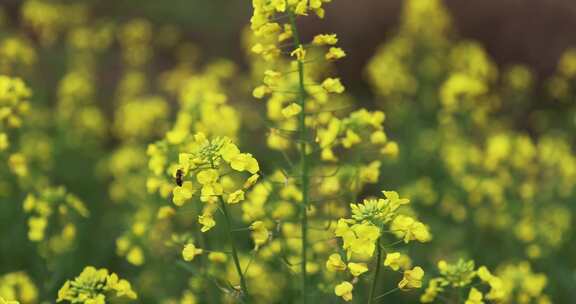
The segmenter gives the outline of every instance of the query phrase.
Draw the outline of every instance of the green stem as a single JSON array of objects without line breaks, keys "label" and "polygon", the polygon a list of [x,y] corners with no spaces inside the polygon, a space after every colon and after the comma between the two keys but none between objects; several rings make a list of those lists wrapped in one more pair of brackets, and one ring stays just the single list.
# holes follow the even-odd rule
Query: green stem
[{"label": "green stem", "polygon": [[[300,209],[301,221],[301,235],[302,239],[301,260],[301,270],[302,280],[301,284],[302,299],[301,303],[306,304],[307,302],[307,278],[307,241],[308,219],[307,215],[309,179],[308,170],[308,161],[306,152],[307,132],[305,121],[305,114],[306,94],[304,80],[304,63],[300,60],[298,60],[298,74],[299,78],[298,89],[298,103],[302,109],[298,116],[299,144],[300,155],[302,200]],[[296,24],[294,12],[289,12],[289,17],[293,35],[293,40],[296,47],[300,47],[301,43]]]},{"label": "green stem", "polygon": [[378,282],[379,274],[382,262],[382,249],[380,245],[380,239],[379,237],[376,243],[377,243],[377,248],[376,267],[371,284],[368,301],[368,304],[372,304],[373,302],[376,290],[377,282]]},{"label": "green stem", "polygon": [[375,301],[376,300],[380,299],[392,293],[397,291],[398,290],[400,289],[397,287],[395,288],[394,288],[388,291],[383,294],[379,295],[380,296],[375,297]]},{"label": "green stem", "polygon": [[248,297],[248,291],[245,278],[241,268],[237,252],[237,248],[236,243],[234,237],[232,233],[230,216],[227,208],[227,204],[223,200],[222,196],[219,196],[220,205],[224,215],[225,219],[226,228],[232,251],[232,255],[236,270],[239,276],[240,280],[240,285],[243,297],[247,299]]}]

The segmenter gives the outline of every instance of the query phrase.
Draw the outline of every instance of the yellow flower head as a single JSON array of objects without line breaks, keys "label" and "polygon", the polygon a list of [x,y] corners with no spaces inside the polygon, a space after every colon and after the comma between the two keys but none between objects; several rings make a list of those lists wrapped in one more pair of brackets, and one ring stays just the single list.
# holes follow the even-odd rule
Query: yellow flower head
[{"label": "yellow flower head", "polygon": [[8,137],[6,133],[0,133],[0,152],[6,150],[9,146],[9,142]]},{"label": "yellow flower head", "polygon": [[257,221],[253,223],[252,223],[250,227],[252,231],[252,237],[254,241],[255,245],[255,250],[258,250],[259,247],[267,242],[270,234],[263,221]]},{"label": "yellow flower head", "polygon": [[161,220],[164,219],[170,218],[171,217],[175,214],[175,210],[171,207],[167,206],[163,206],[159,208],[157,214],[157,218]]},{"label": "yellow flower head", "polygon": [[442,275],[452,286],[459,287],[465,286],[469,284],[477,274],[474,270],[474,261],[470,260],[468,261],[460,259],[455,263],[448,263],[444,260],[440,260],[437,264],[439,271]]},{"label": "yellow flower head", "polygon": [[424,272],[422,268],[418,266],[417,266],[412,269],[413,270],[408,270],[404,271],[404,275],[402,280],[398,283],[398,287],[402,290],[405,290],[417,288],[421,288],[422,284],[422,279],[424,275]]},{"label": "yellow flower head", "polygon": [[408,204],[410,201],[407,199],[401,199],[396,191],[383,191],[383,192],[387,199],[389,204],[391,205],[391,208],[395,209],[402,205]]},{"label": "yellow flower head", "polygon": [[144,254],[142,250],[139,246],[134,246],[126,255],[126,260],[133,265],[139,266],[145,263],[145,258]]},{"label": "yellow flower head", "polygon": [[237,155],[231,159],[231,165],[232,169],[239,171],[247,171],[252,174],[254,174],[258,172],[259,171],[259,167],[258,163],[254,157],[251,154],[247,153],[242,153]]},{"label": "yellow flower head", "polygon": [[207,169],[201,171],[197,173],[196,177],[198,182],[203,185],[213,184],[213,183],[217,182],[217,181],[219,177],[218,171],[214,169]]},{"label": "yellow flower head", "polygon": [[8,163],[9,167],[12,172],[18,176],[23,177],[28,175],[28,168],[26,156],[21,153],[14,153],[9,156]]},{"label": "yellow flower head", "polygon": [[323,87],[326,92],[330,93],[334,93],[338,94],[343,93],[345,89],[343,85],[341,84],[340,79],[336,78],[326,78],[322,83],[322,89]]},{"label": "yellow flower head", "polygon": [[245,194],[243,190],[238,190],[228,195],[227,203],[231,204],[235,204],[240,202],[244,200],[245,198]]},{"label": "yellow flower head", "polygon": [[137,294],[132,290],[131,285],[127,280],[121,279],[114,273],[109,273],[107,269],[97,269],[91,266],[87,266],[73,281],[66,281],[58,293],[58,297],[57,302],[67,301],[73,303],[105,303],[108,296],[122,297],[131,300],[137,299]]},{"label": "yellow flower head", "polygon": [[401,253],[397,252],[392,252],[394,253],[388,253],[385,258],[384,265],[385,266],[387,266],[396,271],[397,270],[400,268],[400,264],[399,264],[401,256]]},{"label": "yellow flower head", "polygon": [[298,104],[296,103],[292,103],[281,110],[282,114],[285,118],[289,118],[293,117],[297,115],[302,111],[302,107]]},{"label": "yellow flower head", "polygon": [[201,230],[201,232],[206,232],[208,231],[216,225],[213,215],[211,212],[204,212],[203,214],[198,216],[198,222],[202,225]]},{"label": "yellow flower head", "polygon": [[347,267],[342,258],[340,254],[334,253],[329,256],[329,258],[326,262],[326,268],[330,271],[344,271]]},{"label": "yellow flower head", "polygon": [[243,186],[244,189],[247,189],[252,187],[258,180],[260,176],[259,174],[253,174],[247,179]]},{"label": "yellow flower head", "polygon": [[357,277],[364,273],[368,271],[368,268],[366,264],[364,263],[348,263],[348,268],[351,274],[355,277]]},{"label": "yellow flower head", "polygon": [[269,87],[265,85],[262,85],[255,88],[254,89],[252,93],[253,97],[254,97],[257,99],[261,99],[266,95],[272,92],[272,91]]},{"label": "yellow flower head", "polygon": [[195,256],[199,255],[203,253],[203,250],[199,248],[196,248],[194,244],[192,243],[188,243],[190,244],[186,244],[182,251],[182,256],[185,261],[192,261],[195,257]]},{"label": "yellow flower head", "polygon": [[349,282],[345,281],[335,286],[335,287],[334,291],[337,296],[341,297],[346,301],[351,301],[353,297],[352,292],[354,288],[353,285]]},{"label": "yellow flower head", "polygon": [[412,240],[416,240],[422,242],[427,242],[431,240],[431,235],[429,231],[427,226],[411,217],[402,215],[398,215],[393,221],[391,225],[392,230],[398,237],[403,238],[404,242],[407,243]]},{"label": "yellow flower head", "polygon": [[338,41],[337,35],[335,34],[318,34],[320,35],[316,35],[313,39],[313,44],[321,46],[322,45],[335,45]]},{"label": "yellow flower head", "polygon": [[220,263],[226,263],[228,259],[228,255],[226,253],[222,252],[211,252],[208,254],[208,258],[211,262]]},{"label": "yellow flower head", "polygon": [[335,47],[331,47],[327,53],[326,52],[325,58],[330,61],[332,61],[340,59],[346,56],[346,54],[341,48]]},{"label": "yellow flower head", "polygon": [[192,197],[195,192],[194,188],[193,190],[193,185],[191,181],[187,181],[182,184],[182,186],[176,186],[173,190],[172,192],[173,196],[173,203],[178,206],[182,206],[187,201],[192,198]]},{"label": "yellow flower head", "polygon": [[465,304],[482,304],[484,303],[483,299],[483,295],[480,291],[473,287],[470,290],[467,300],[466,299]]},{"label": "yellow flower head", "polygon": [[302,47],[304,46],[299,46],[299,47],[295,49],[295,50],[291,52],[290,56],[295,57],[298,61],[302,61],[305,59],[306,55],[306,50]]},{"label": "yellow flower head", "polygon": [[219,151],[219,152],[223,159],[227,162],[231,162],[233,158],[237,156],[240,152],[239,148],[234,144],[230,142],[225,143]]},{"label": "yellow flower head", "polygon": [[367,222],[350,226],[348,220],[341,219],[338,223],[335,232],[336,236],[341,237],[343,241],[343,247],[347,252],[348,258],[351,258],[354,253],[360,257],[371,257],[373,254],[376,247],[376,241],[380,235],[380,229],[376,226]]}]

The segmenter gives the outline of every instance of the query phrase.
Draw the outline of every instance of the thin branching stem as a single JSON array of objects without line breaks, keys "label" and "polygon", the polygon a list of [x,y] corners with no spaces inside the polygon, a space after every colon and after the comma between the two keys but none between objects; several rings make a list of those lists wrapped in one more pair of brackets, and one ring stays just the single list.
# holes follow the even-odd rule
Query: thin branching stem
[{"label": "thin branching stem", "polygon": [[395,288],[394,288],[374,298],[376,300],[378,300],[386,296],[399,290],[399,288],[397,287]]},{"label": "thin branching stem", "polygon": [[241,268],[238,256],[236,242],[232,232],[231,223],[230,217],[226,202],[225,203],[221,195],[219,198],[220,206],[225,218],[225,224],[228,235],[229,240],[232,251],[232,255],[236,270],[240,280],[240,287],[244,298],[248,300],[248,291],[244,274]]}]

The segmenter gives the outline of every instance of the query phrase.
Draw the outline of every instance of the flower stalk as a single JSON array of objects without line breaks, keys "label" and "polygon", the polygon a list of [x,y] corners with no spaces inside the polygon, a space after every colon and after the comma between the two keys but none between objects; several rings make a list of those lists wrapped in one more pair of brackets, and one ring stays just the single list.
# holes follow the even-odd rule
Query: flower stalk
[{"label": "flower stalk", "polygon": [[240,280],[240,286],[243,298],[248,298],[248,291],[246,281],[242,270],[240,264],[238,256],[236,243],[232,233],[231,222],[226,202],[225,203],[222,197],[223,196],[219,196],[219,200],[222,211],[225,218],[225,224],[232,251],[232,255],[236,270]]},{"label": "flower stalk", "polygon": [[377,245],[377,252],[376,261],[376,266],[372,280],[368,299],[368,304],[372,304],[374,300],[375,296],[376,288],[378,281],[380,271],[382,262],[382,249],[380,245],[380,239],[379,237],[376,243]]},{"label": "flower stalk", "polygon": [[[306,117],[305,111],[306,99],[306,94],[304,82],[304,62],[298,58],[297,62],[298,78],[298,103],[302,109],[298,115],[298,125],[299,141],[300,159],[301,173],[300,180],[302,195],[302,199],[300,211],[301,223],[301,235],[302,239],[301,260],[301,287],[302,299],[301,303],[307,304],[307,287],[308,283],[307,268],[307,235],[308,231],[307,222],[308,224],[307,212],[309,197],[308,191],[309,189],[309,175],[308,158],[306,152],[307,132],[305,119]],[[296,23],[294,12],[290,11],[289,18],[292,30],[294,44],[298,47],[302,46]]]}]

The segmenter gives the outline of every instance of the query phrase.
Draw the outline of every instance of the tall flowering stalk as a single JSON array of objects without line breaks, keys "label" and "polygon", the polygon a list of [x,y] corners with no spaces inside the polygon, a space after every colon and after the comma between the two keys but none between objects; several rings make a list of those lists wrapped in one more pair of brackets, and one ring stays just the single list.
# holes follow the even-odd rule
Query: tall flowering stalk
[{"label": "tall flowering stalk", "polygon": [[[147,181],[149,192],[158,194],[164,198],[172,198],[173,206],[163,206],[158,209],[158,220],[170,224],[175,231],[170,242],[174,246],[181,249],[181,255],[185,263],[179,260],[178,264],[193,274],[191,280],[201,277],[218,283],[217,288],[227,296],[246,302],[250,302],[257,290],[253,290],[249,294],[249,267],[251,263],[245,263],[245,254],[241,251],[237,233],[249,230],[260,238],[267,239],[267,231],[254,222],[248,227],[238,228],[233,225],[238,222],[237,210],[259,178],[259,164],[250,153],[241,153],[231,138],[234,138],[239,127],[239,116],[235,109],[226,104],[227,97],[222,89],[223,83],[234,72],[234,66],[226,61],[220,61],[207,65],[203,73],[187,75],[179,80],[180,84],[175,92],[181,104],[175,123],[163,139],[151,144],[148,148],[150,174]],[[229,249],[225,251],[219,251],[210,241],[219,217],[222,222]],[[211,289],[196,286],[187,292],[190,297],[197,293],[212,299]],[[197,214],[197,221],[190,221],[190,212]],[[255,238],[255,248],[263,241]],[[251,174],[244,179],[242,172],[247,172]],[[180,219],[185,219],[186,225],[181,226]],[[176,69],[173,74],[180,76]],[[250,281],[257,285],[259,281]],[[224,286],[219,282],[228,282]],[[220,264],[228,267],[219,268]],[[199,265],[194,263],[200,259]]]},{"label": "tall flowering stalk", "polygon": [[[296,19],[297,15],[307,15],[308,11],[315,11],[319,16],[323,17],[322,1],[314,1],[310,3],[306,1],[287,1],[281,0],[268,3],[261,1],[253,1],[254,9],[254,15],[252,19],[252,28],[258,36],[275,35],[280,26],[270,19],[276,13],[285,13],[290,23],[284,24],[284,32],[278,38],[272,37],[262,38],[275,40],[279,43],[291,37],[295,48],[290,55],[296,58],[297,79],[296,92],[296,102],[288,105],[281,111],[285,118],[297,117],[297,136],[300,168],[299,185],[301,193],[300,210],[301,254],[300,268],[301,276],[301,302],[306,304],[308,293],[308,276],[307,271],[308,251],[308,217],[310,177],[309,157],[307,149],[309,145],[309,129],[306,123],[307,113],[307,91],[305,85],[305,68],[306,51],[299,34]],[[254,46],[254,52],[262,54],[265,58],[272,59],[280,50],[273,44],[264,45],[260,44]],[[254,90],[256,95],[272,90],[270,87],[262,86]],[[277,78],[281,75],[274,71],[267,71],[267,74]]]},{"label": "tall flowering stalk", "polygon": [[[307,239],[308,231],[308,219],[307,210],[308,206],[309,174],[308,159],[306,151],[306,141],[308,132],[305,121],[306,117],[305,111],[298,112],[298,122],[299,144],[300,153],[301,175],[300,179],[302,195],[302,201],[300,210],[302,246],[301,253],[302,297],[303,303],[307,303],[307,253],[308,243]],[[304,83],[304,65],[303,58],[297,58],[298,78],[298,104],[302,110],[306,108],[306,93]],[[295,19],[295,15],[293,11],[289,12],[290,25],[293,35],[293,41],[299,50],[303,48],[299,35]]]},{"label": "tall flowering stalk", "polygon": [[[349,97],[342,95],[345,89],[339,79],[326,75],[332,62],[345,57],[346,53],[335,45],[339,42],[336,34],[317,34],[310,43],[303,43],[297,25],[297,18],[311,14],[324,18],[323,3],[329,1],[253,1],[254,11],[251,21],[253,36],[252,52],[258,55],[260,65],[255,64],[256,69],[263,68],[264,78],[262,84],[253,90],[254,97],[260,99],[267,97],[267,114],[271,129],[267,141],[270,148],[281,152],[289,165],[287,169],[282,171],[286,178],[283,188],[278,189],[281,198],[293,200],[300,207],[297,222],[300,234],[286,233],[285,238],[300,238],[298,263],[300,280],[299,284],[301,303],[309,302],[310,287],[315,285],[311,278],[318,273],[317,259],[326,252],[313,248],[320,240],[311,240],[310,224],[327,227],[325,231],[337,223],[332,208],[340,214],[347,212],[340,207],[356,197],[366,184],[377,182],[381,156],[395,156],[399,150],[395,142],[389,141],[383,129],[384,112],[371,112],[364,109],[348,112],[354,106]],[[338,288],[337,295],[346,295],[344,299],[351,299],[347,290],[352,284],[347,282]],[[353,268],[356,275],[361,273],[358,268],[365,267],[357,263]],[[328,207],[318,204],[326,201]],[[272,179],[278,179],[276,173]],[[298,160],[292,161],[291,156]]]},{"label": "tall flowering stalk", "polygon": [[[245,199],[245,193],[255,184],[259,177],[259,165],[255,158],[249,153],[241,153],[237,146],[227,137],[216,137],[209,140],[202,132],[194,135],[186,136],[181,147],[170,152],[166,142],[160,142],[150,146],[150,152],[152,164],[160,159],[166,160],[168,155],[178,150],[178,162],[170,165],[167,170],[175,177],[176,183],[172,190],[172,200],[175,205],[181,207],[188,203],[194,197],[198,198],[204,205],[202,214],[198,216],[198,222],[202,225],[201,232],[205,233],[212,229],[216,224],[214,213],[220,208],[224,218],[225,228],[231,250],[231,254],[235,270],[239,280],[239,297],[248,300],[249,296],[245,273],[240,263],[239,250],[233,232],[232,221],[228,205],[238,204]],[[181,253],[184,260],[189,262],[205,251],[214,252],[203,248],[198,248],[188,239]],[[246,180],[234,173],[245,172],[251,173]]]}]

